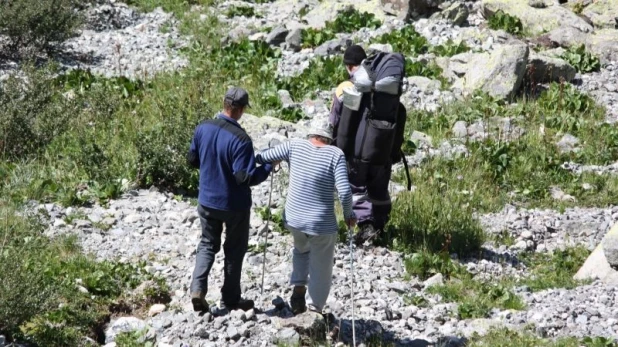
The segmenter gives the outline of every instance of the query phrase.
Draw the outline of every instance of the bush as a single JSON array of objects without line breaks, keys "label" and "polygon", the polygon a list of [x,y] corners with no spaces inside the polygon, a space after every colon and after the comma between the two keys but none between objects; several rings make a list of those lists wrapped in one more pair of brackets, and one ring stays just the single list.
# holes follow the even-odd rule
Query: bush
[{"label": "bush", "polygon": [[399,30],[384,34],[375,39],[375,43],[388,44],[392,46],[394,52],[398,52],[408,56],[418,56],[416,55],[427,53],[429,46],[427,39],[425,38],[415,30],[414,26],[408,25]]},{"label": "bush", "polygon": [[74,35],[82,20],[80,13],[76,10],[77,0],[12,0],[0,2],[0,36],[7,36],[7,41],[4,45],[0,45],[0,49],[12,56],[23,56],[27,57],[42,51],[49,53],[55,50],[61,43]]},{"label": "bush", "polygon": [[300,75],[281,79],[278,83],[279,89],[283,89],[288,90],[295,101],[301,101],[306,96],[316,92],[319,88],[321,90],[334,88],[337,84],[349,79],[348,74],[343,64],[343,60],[341,56],[334,56],[332,57],[320,57],[312,60],[309,65]]},{"label": "bush", "polygon": [[315,29],[313,28],[303,29],[301,34],[303,47],[307,48],[316,47],[326,42],[335,38],[337,33],[352,33],[362,28],[368,28],[373,29],[378,28],[381,24],[380,20],[376,19],[374,14],[365,12],[360,12],[352,7],[348,7],[338,11],[334,21],[327,21],[323,29]]},{"label": "bush", "polygon": [[478,251],[485,240],[485,235],[479,223],[472,215],[472,210],[469,205],[457,191],[447,189],[443,181],[438,177],[434,177],[434,182],[426,181],[413,192],[406,192],[400,193],[394,203],[389,226],[396,239],[397,243],[406,248],[416,250],[423,249],[435,253],[441,252],[456,253],[460,256],[470,255]]},{"label": "bush", "polygon": [[68,128],[70,119],[74,118],[77,111],[76,104],[60,93],[60,88],[53,85],[50,75],[51,70],[35,70],[31,67],[26,67],[24,78],[12,74],[7,81],[0,86],[0,157],[4,160],[24,159],[33,154],[40,153],[46,145]]}]

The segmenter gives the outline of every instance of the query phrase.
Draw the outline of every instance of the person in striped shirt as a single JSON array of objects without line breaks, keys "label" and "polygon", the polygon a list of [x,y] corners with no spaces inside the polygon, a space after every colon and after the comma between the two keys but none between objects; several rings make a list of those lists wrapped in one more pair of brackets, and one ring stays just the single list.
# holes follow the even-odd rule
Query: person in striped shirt
[{"label": "person in striped shirt", "polygon": [[345,156],[339,148],[331,145],[334,130],[326,117],[316,118],[312,122],[308,140],[297,139],[288,141],[256,155],[256,162],[260,164],[284,161],[288,161],[290,169],[288,192],[283,214],[283,218],[286,228],[292,233],[294,242],[293,257],[293,267],[290,282],[294,287],[290,303],[293,313],[297,314],[309,310],[321,313],[330,292],[338,227],[334,206],[334,191],[337,191],[342,207],[346,223],[350,228],[355,226],[356,218],[352,208],[352,193],[349,183]]}]

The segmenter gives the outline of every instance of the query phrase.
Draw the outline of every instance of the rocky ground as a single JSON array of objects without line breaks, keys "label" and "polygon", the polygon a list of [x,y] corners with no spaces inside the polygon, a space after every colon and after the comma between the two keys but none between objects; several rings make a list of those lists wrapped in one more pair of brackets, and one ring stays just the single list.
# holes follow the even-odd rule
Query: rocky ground
[{"label": "rocky ground", "polygon": [[[158,346],[269,346],[279,343],[297,343],[301,337],[286,319],[292,315],[285,303],[291,293],[287,283],[291,268],[291,238],[273,231],[269,237],[264,294],[259,294],[263,255],[258,251],[265,223],[254,212],[251,223],[251,251],[246,255],[242,282],[244,295],[256,301],[256,311],[224,313],[216,311],[202,316],[192,312],[188,292],[200,230],[195,206],[154,190],[133,190],[106,206],[65,209],[55,205],[42,205],[50,215],[48,235],[76,233],[86,251],[93,253],[100,259],[146,260],[149,271],[165,277],[173,292],[172,302],[165,306],[157,305],[150,310],[149,317],[119,317],[108,326],[107,337],[110,343],[117,332],[146,327]],[[425,346],[429,343],[456,346],[474,332],[486,332],[491,325],[503,325],[520,328],[533,323],[541,336],[597,336],[618,337],[618,289],[598,281],[572,290],[555,289],[532,293],[524,287],[518,292],[527,305],[524,311],[494,311],[488,319],[461,320],[455,319],[456,304],[444,303],[438,296],[426,294],[424,282],[406,279],[402,255],[384,248],[353,250],[355,265],[354,284],[357,339],[362,342],[373,336],[383,335],[398,346]],[[90,8],[87,25],[79,36],[66,43],[67,57],[63,64],[68,68],[83,67],[108,76],[121,75],[143,78],[162,70],[182,68],[188,62],[178,51],[189,39],[180,36],[174,18],[160,10],[144,14],[117,1]],[[443,3],[435,16],[413,22],[415,28],[433,44],[440,44],[449,39],[462,40],[481,53],[465,54],[437,61],[455,81],[455,89],[443,90],[433,81],[420,77],[408,77],[403,100],[407,107],[435,109],[478,88],[504,96],[512,93],[516,83],[490,84],[460,77],[478,74],[491,78],[474,66],[488,67],[505,50],[517,51],[518,43],[508,34],[488,29],[481,14],[498,1]],[[478,216],[488,233],[505,232],[515,240],[512,246],[487,246],[487,256],[462,262],[481,279],[520,275],[527,270],[503,259],[516,259],[519,251],[546,252],[569,245],[584,245],[592,250],[618,218],[618,208],[575,208],[559,212],[551,210],[526,210],[507,205],[502,212]],[[364,40],[403,27],[403,20],[383,14],[376,2],[350,2],[365,10],[374,10],[386,20],[381,28],[343,35],[322,47],[300,50],[297,33],[305,25],[321,26],[334,13],[333,8],[344,2],[278,0],[276,5],[241,3],[255,8],[262,18],[220,17],[235,28],[229,35],[230,40],[245,35],[281,46],[284,50],[277,74],[282,76],[299,74],[313,57],[337,52],[352,40]],[[581,29],[570,38],[590,35],[590,48],[602,53],[603,65],[599,72],[581,75],[567,69],[561,73],[607,108],[607,122],[618,121],[618,54],[614,47],[599,43],[598,38],[615,39],[604,29],[589,35],[588,25],[560,11],[553,11]],[[333,337],[335,343],[349,344],[351,340],[351,305],[350,250],[345,243],[337,246],[333,288],[326,308],[336,319],[333,324],[340,329]],[[306,121],[293,124],[266,117],[259,118],[248,115],[242,120],[258,148],[264,148],[270,138],[303,137],[306,132]],[[418,165],[428,156],[466,152],[465,145],[444,142],[426,146],[409,158],[411,165]],[[220,253],[211,273],[209,302],[217,303],[222,282],[223,257]],[[320,100],[299,101],[308,116],[325,112],[329,93],[325,90]],[[269,181],[253,189],[254,207],[267,205]],[[277,175],[273,196],[276,206],[283,199],[286,169]],[[548,33],[554,42],[561,42],[573,28],[547,27],[538,29]],[[565,163],[573,171],[618,172],[617,166],[596,167]],[[405,300],[406,295],[422,295],[430,304],[419,308]],[[463,136],[475,137],[473,125],[455,124]],[[317,317],[303,317],[304,321],[294,321],[295,328],[310,326]],[[211,10],[221,13],[238,1],[221,3]],[[301,23],[298,13],[305,5],[310,9],[303,19],[307,24]],[[9,71],[14,65],[5,62],[0,68]],[[521,49],[527,60],[532,51]],[[525,22],[534,20],[517,12]],[[418,59],[437,59],[429,54]],[[265,33],[260,30],[265,27],[273,28]],[[560,67],[563,62],[554,62],[554,67]],[[596,22],[607,20],[592,16]],[[394,192],[402,189],[393,184]]]}]

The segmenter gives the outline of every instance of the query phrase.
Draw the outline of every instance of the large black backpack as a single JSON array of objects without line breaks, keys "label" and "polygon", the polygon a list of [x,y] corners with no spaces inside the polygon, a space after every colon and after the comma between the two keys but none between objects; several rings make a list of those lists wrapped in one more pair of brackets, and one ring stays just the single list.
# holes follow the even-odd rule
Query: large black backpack
[{"label": "large black backpack", "polygon": [[364,60],[360,69],[355,74],[355,84],[358,90],[367,94],[365,101],[363,113],[364,124],[359,124],[359,132],[354,140],[361,142],[355,148],[354,158],[372,165],[386,165],[393,162],[393,152],[399,152],[402,142],[398,144],[395,141],[400,129],[400,114],[399,109],[401,105],[400,98],[402,93],[403,79],[405,75],[405,57],[399,53],[391,53],[379,52]]}]

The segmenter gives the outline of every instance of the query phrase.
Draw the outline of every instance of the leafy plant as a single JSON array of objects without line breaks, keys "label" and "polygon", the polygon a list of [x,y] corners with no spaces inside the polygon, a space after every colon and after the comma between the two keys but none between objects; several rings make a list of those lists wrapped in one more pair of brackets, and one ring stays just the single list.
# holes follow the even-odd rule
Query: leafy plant
[{"label": "leafy plant", "polygon": [[407,25],[399,30],[384,34],[375,40],[376,43],[386,44],[390,44],[395,52],[399,52],[407,56],[411,57],[426,53],[429,49],[429,45],[426,39],[416,31],[412,25]]},{"label": "leafy plant", "polygon": [[405,259],[405,265],[406,271],[410,274],[418,276],[420,280],[425,280],[430,277],[439,273],[447,278],[461,270],[459,268],[451,259],[450,256],[447,252],[433,253],[423,250],[413,253]]},{"label": "leafy plant", "polygon": [[310,48],[317,47],[323,44],[328,41],[333,39],[336,37],[335,32],[329,29],[325,28],[326,29],[321,29],[307,28],[307,29],[301,29],[302,45],[303,48]]},{"label": "leafy plant", "polygon": [[560,57],[572,65],[578,72],[585,73],[599,71],[600,67],[600,62],[598,58],[591,53],[587,51],[584,44],[577,46],[571,47]]},{"label": "leafy plant", "polygon": [[455,44],[451,39],[447,39],[449,40],[444,44],[435,46],[431,46],[429,49],[429,53],[433,53],[439,56],[451,57],[455,55],[469,51],[470,49],[463,40]]},{"label": "leafy plant", "polygon": [[520,19],[516,17],[502,11],[503,10],[497,10],[488,20],[488,24],[491,29],[496,30],[503,30],[511,34],[516,35],[523,35],[523,25]]},{"label": "leafy plant", "polygon": [[226,16],[229,18],[244,16],[245,17],[252,17],[261,18],[261,15],[257,14],[256,13],[254,8],[250,6],[230,6],[230,7],[226,12]]},{"label": "leafy plant", "polygon": [[288,90],[295,101],[301,101],[303,97],[310,95],[318,90],[323,90],[337,84],[332,81],[344,81],[350,78],[344,67],[341,55],[332,57],[321,57],[312,60],[307,68],[298,76],[284,78],[278,81],[278,89]]},{"label": "leafy plant", "polygon": [[381,21],[377,19],[373,13],[361,12],[350,6],[338,11],[336,18],[333,22],[327,22],[325,26],[329,29],[337,33],[352,33],[362,28],[376,29],[381,26]]}]

